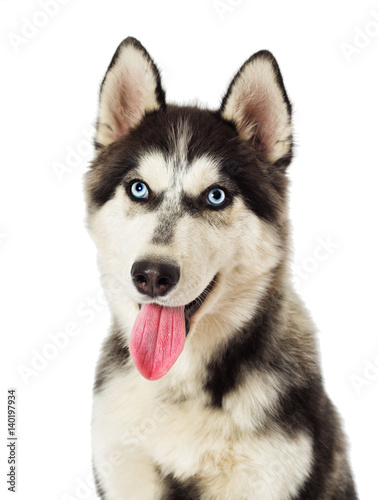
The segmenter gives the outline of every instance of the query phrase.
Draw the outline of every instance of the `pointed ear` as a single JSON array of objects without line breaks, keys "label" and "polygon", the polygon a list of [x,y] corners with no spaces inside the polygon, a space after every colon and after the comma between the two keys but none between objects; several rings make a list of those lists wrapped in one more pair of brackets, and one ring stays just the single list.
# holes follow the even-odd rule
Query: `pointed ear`
[{"label": "pointed ear", "polygon": [[160,74],[155,64],[140,42],[130,36],[120,44],[113,57],[101,86],[96,138],[97,146],[106,146],[112,143],[120,137],[128,133],[130,129],[138,125],[146,113],[165,107],[165,93],[161,86]]},{"label": "pointed ear", "polygon": [[290,163],[292,152],[291,105],[285,90],[282,77],[276,60],[269,51],[260,51],[252,56],[241,68],[234,78],[222,102],[220,111],[223,118],[234,123],[241,138],[248,142],[272,164],[278,162],[282,165]]}]

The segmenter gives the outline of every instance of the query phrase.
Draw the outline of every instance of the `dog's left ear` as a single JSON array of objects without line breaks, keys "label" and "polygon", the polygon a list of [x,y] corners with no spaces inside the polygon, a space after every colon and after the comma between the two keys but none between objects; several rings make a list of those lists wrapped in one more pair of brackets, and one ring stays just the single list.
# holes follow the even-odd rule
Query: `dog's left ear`
[{"label": "dog's left ear", "polygon": [[101,86],[96,141],[98,147],[107,146],[122,136],[128,133],[130,129],[138,125],[146,113],[165,107],[165,93],[161,85],[161,81],[159,72],[151,57],[139,41],[129,36],[117,48]]},{"label": "dog's left ear", "polygon": [[284,87],[283,80],[277,62],[271,53],[267,51],[260,51],[252,56],[241,68],[232,81],[222,102],[220,110],[222,117],[234,124],[241,138],[248,142],[272,164],[283,165],[290,163],[292,146],[291,105]]}]

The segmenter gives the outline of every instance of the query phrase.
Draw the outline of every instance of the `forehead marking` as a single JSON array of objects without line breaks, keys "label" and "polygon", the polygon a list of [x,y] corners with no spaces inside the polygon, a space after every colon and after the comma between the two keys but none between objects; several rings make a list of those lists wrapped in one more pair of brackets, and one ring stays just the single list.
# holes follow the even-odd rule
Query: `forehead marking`
[{"label": "forehead marking", "polygon": [[187,120],[180,120],[177,124],[172,126],[170,133],[170,148],[172,152],[171,157],[172,162],[171,164],[176,170],[183,170],[187,165],[187,156],[189,144],[192,137],[192,133],[190,125]]},{"label": "forehead marking", "polygon": [[158,150],[146,153],[139,162],[136,175],[148,184],[153,191],[164,194],[163,202],[158,211],[157,223],[151,241],[156,244],[170,244],[173,239],[178,220],[184,213],[181,203],[181,198],[184,193],[190,196],[198,196],[208,187],[219,182],[220,176],[216,160],[206,155],[195,159],[188,165],[188,148],[192,134],[189,124],[185,121],[181,121],[170,129],[170,153],[168,157]]},{"label": "forehead marking", "polygon": [[158,150],[148,152],[140,158],[136,174],[149,185],[151,189],[158,193],[165,191],[169,198],[176,198],[178,193],[184,192],[190,196],[197,196],[209,186],[220,181],[220,176],[217,161],[208,155],[204,155],[196,158],[189,164],[187,158],[192,132],[190,126],[186,120],[183,120],[171,127],[169,134],[169,146],[170,152],[168,157]]},{"label": "forehead marking", "polygon": [[208,157],[197,158],[186,170],[179,170],[175,175],[176,184],[170,186],[164,196],[164,200],[160,210],[152,241],[153,243],[167,245],[173,241],[176,228],[179,219],[185,212],[182,206],[181,199],[183,194],[195,197],[200,195],[206,188],[219,182],[220,177],[216,162],[212,159]]}]

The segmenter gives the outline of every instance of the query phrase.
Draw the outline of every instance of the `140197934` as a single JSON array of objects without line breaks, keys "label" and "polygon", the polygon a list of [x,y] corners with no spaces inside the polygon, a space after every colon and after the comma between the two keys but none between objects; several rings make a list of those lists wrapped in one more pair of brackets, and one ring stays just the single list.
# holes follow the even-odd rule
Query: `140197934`
[{"label": "140197934", "polygon": [[9,491],[16,492],[16,444],[17,440],[16,433],[16,389],[9,389],[8,392],[8,442],[7,446],[8,450],[8,462],[9,468],[7,474],[7,483]]}]

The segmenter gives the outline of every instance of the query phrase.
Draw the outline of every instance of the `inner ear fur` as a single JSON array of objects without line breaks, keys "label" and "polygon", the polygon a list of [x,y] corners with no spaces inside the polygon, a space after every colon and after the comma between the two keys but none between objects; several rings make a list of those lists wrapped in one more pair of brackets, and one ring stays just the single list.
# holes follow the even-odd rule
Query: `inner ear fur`
[{"label": "inner ear fur", "polygon": [[268,51],[260,51],[245,62],[233,79],[223,99],[220,110],[222,117],[234,124],[241,138],[249,143],[271,163],[289,163],[291,158],[292,144],[292,131],[291,120],[292,108],[285,89],[279,67],[273,55]]},{"label": "inner ear fur", "polygon": [[145,48],[134,38],[128,37],[118,47],[109,66],[101,86],[98,115],[96,141],[98,146],[103,147],[107,146],[129,132],[130,129],[138,125],[146,113],[158,110],[165,106],[165,93],[161,85],[161,78],[157,67]]}]

